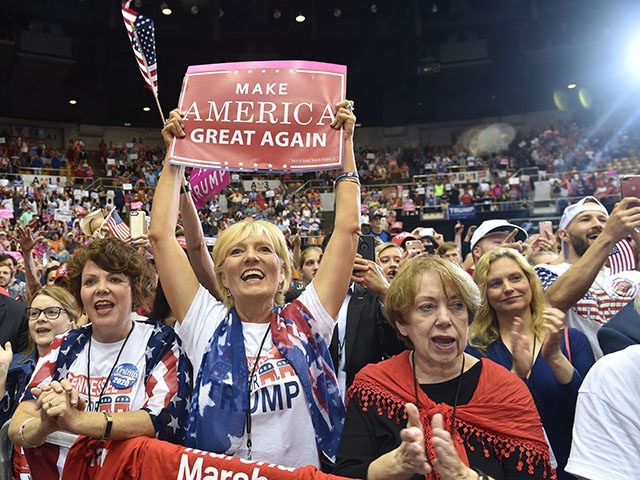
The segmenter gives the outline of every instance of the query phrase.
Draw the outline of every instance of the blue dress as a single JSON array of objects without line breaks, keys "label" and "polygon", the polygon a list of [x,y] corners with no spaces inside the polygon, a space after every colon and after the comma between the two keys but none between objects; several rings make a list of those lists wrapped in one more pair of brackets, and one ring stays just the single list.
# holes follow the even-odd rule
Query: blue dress
[{"label": "blue dress", "polygon": [[[531,393],[558,464],[557,473],[558,480],[571,480],[576,478],[563,471],[570,453],[573,423],[578,391],[584,377],[595,361],[592,349],[586,336],[576,329],[568,328],[568,337],[571,356],[571,362],[574,367],[574,375],[568,384],[562,385],[556,380],[551,369],[542,356],[538,353],[529,378],[524,379]],[[482,352],[470,346],[466,348],[466,352],[478,358],[486,357],[510,370],[512,369],[512,355],[502,341],[498,339]],[[562,340],[561,345],[561,351],[569,359],[566,342]]]}]

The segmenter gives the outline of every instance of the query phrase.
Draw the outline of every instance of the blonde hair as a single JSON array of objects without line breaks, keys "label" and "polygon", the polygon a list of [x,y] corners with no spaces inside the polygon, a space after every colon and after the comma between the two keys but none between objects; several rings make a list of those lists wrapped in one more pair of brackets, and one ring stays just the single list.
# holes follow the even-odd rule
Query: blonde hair
[{"label": "blonde hair", "polygon": [[530,306],[532,317],[532,328],[536,338],[543,339],[545,332],[545,324],[543,313],[546,303],[541,283],[533,268],[521,254],[512,248],[495,248],[484,254],[477,263],[473,277],[480,290],[482,302],[469,329],[469,345],[483,351],[492,343],[500,338],[497,315],[493,307],[489,304],[487,294],[487,279],[491,265],[500,258],[508,258],[513,260],[520,268],[528,280],[532,295]]},{"label": "blonde hair", "polygon": [[[284,269],[284,279],[279,285],[274,300],[276,305],[284,305],[284,296],[290,284],[292,273],[291,258],[284,235],[276,225],[264,220],[243,220],[227,228],[220,233],[213,249],[213,258],[215,266],[215,283],[219,292],[228,292],[222,281],[223,264],[231,247],[248,238],[265,238],[269,240],[275,249],[276,254],[279,258]],[[221,299],[227,307],[231,308],[235,307],[235,300],[229,294]]]},{"label": "blonde hair", "polygon": [[396,330],[400,338],[412,349],[413,345],[409,338],[400,334],[397,324],[403,325],[407,323],[407,317],[414,305],[418,290],[418,281],[425,272],[432,272],[438,276],[448,296],[459,295],[466,306],[469,320],[473,319],[480,302],[480,295],[478,289],[467,272],[455,263],[443,258],[432,255],[418,255],[405,263],[394,278],[385,298],[385,310],[390,322]]},{"label": "blonde hair", "polygon": [[307,247],[303,249],[300,255],[299,264],[298,266],[300,270],[301,269],[309,256],[313,253],[315,252],[321,255],[322,255],[323,251],[321,247],[317,245],[308,245]]}]

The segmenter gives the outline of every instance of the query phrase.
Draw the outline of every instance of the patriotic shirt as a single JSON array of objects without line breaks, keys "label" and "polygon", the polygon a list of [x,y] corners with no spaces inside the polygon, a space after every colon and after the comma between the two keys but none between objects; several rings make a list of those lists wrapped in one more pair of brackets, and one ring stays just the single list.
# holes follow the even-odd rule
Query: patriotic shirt
[{"label": "patriotic shirt", "polygon": [[[607,322],[636,296],[640,283],[640,272],[633,269],[612,274],[609,267],[603,267],[600,271],[589,289],[581,299],[566,313],[567,325],[581,331],[587,336],[594,352],[596,360],[603,355],[597,339],[597,332],[601,326]],[[557,265],[542,264],[535,267],[536,272],[541,280],[544,291],[548,288],[573,265],[565,262]]]},{"label": "patriotic shirt", "polygon": [[[273,344],[271,332],[267,332],[268,324],[242,323],[246,355],[250,374],[257,357],[256,373],[250,383],[251,394],[252,456],[253,460],[270,461],[291,467],[300,467],[306,465],[321,466],[311,416],[303,388],[294,369]],[[201,286],[183,322],[176,326],[176,331],[182,340],[186,354],[193,364],[195,376],[199,370],[202,358],[217,327],[228,315],[228,309]],[[314,317],[314,332],[323,337],[328,345],[333,331],[334,321],[323,308],[311,283],[298,298]],[[240,438],[232,437],[232,444],[226,454],[247,458],[246,435]],[[267,336],[260,353],[256,355],[266,332]]]},{"label": "patriotic shirt", "polygon": [[[88,343],[91,333],[91,325],[69,332],[56,338],[45,356],[40,358],[24,396],[24,401],[33,399],[29,388],[48,384],[52,381],[67,378],[87,402],[91,392],[91,402],[87,409],[117,413],[135,410],[144,410],[148,412],[156,431],[156,437],[176,443],[182,443],[189,395],[190,375],[188,363],[180,348],[178,339],[172,329],[155,322],[134,322],[134,327],[115,366],[114,362],[125,340],[110,344],[103,344],[91,338],[91,373],[87,376],[88,362]],[[58,471],[60,476],[67,452],[65,447],[53,447]],[[52,459],[52,445],[45,444],[46,457]],[[113,372],[108,376],[113,365]]]}]

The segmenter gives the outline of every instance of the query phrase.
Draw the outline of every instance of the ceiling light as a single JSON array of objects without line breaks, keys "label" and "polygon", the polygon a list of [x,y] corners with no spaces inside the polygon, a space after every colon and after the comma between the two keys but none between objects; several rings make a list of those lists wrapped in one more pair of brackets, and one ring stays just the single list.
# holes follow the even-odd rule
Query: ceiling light
[{"label": "ceiling light", "polygon": [[299,13],[295,18],[296,22],[301,23],[303,23],[306,19],[305,15],[303,13]]},{"label": "ceiling light", "polygon": [[148,112],[151,110],[150,107],[146,106],[144,108],[143,106],[143,111]]},{"label": "ceiling light", "polygon": [[218,13],[219,18],[222,18],[224,15],[224,10],[221,8],[219,8]]},{"label": "ceiling light", "polygon": [[273,12],[273,18],[276,19],[280,19],[282,15],[280,10],[276,8]]},{"label": "ceiling light", "polygon": [[162,13],[167,16],[172,14],[172,10],[171,9],[166,2],[163,1],[160,6]]},{"label": "ceiling light", "polygon": [[370,6],[370,10],[372,14],[376,14],[378,11],[378,7],[376,3],[372,3]]},{"label": "ceiling light", "polygon": [[69,104],[74,105],[78,104],[77,103],[77,100],[73,99],[70,99],[69,102]]},{"label": "ceiling light", "polygon": [[577,85],[574,83],[569,83],[567,86],[568,89],[575,89]]},{"label": "ceiling light", "polygon": [[341,10],[337,5],[334,9],[333,14],[336,18],[340,17],[342,12],[341,11]]},{"label": "ceiling light", "polygon": [[192,5],[192,6],[190,10],[193,15],[197,15],[199,11],[199,10],[197,5]]},{"label": "ceiling light", "polygon": [[440,10],[439,9],[438,5],[434,2],[432,5],[431,10],[431,12],[435,14],[436,13]]}]

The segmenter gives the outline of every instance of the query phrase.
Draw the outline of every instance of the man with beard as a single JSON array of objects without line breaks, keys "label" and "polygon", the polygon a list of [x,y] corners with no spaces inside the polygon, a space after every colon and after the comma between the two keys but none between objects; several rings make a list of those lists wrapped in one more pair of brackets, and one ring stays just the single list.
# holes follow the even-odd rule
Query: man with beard
[{"label": "man with beard", "polygon": [[[604,206],[595,197],[589,196],[565,208],[559,224],[558,235],[562,243],[562,249],[565,261],[556,265],[541,264],[536,267],[536,271],[542,282],[546,298],[550,305],[566,312],[567,326],[579,329],[588,337],[597,360],[602,354],[597,338],[597,331],[636,296],[640,282],[640,271],[624,271],[612,274],[607,262],[609,254],[616,243],[630,235],[637,239],[638,235],[634,228],[640,227],[640,200],[630,197],[622,199],[613,210],[610,217]],[[625,288],[618,288],[624,284]]]}]

